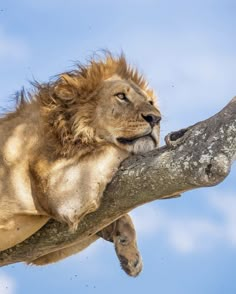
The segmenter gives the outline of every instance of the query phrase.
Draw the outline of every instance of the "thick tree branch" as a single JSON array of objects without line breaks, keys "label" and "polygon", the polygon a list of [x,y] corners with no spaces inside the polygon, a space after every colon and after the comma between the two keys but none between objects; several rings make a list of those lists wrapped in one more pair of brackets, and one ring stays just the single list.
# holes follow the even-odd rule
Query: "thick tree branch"
[{"label": "thick tree branch", "polygon": [[86,216],[80,224],[77,231],[74,233],[69,232],[67,226],[52,220],[47,223],[42,229],[25,241],[10,249],[0,252],[0,265],[4,265],[17,262],[24,261],[28,262],[48,253],[79,242],[81,250],[88,246],[98,238],[95,234],[121,216],[134,208],[143,204],[154,200],[178,196],[179,194],[192,189],[215,185],[221,182],[228,174],[233,161],[236,159],[236,96],[224,109],[212,117],[195,125],[180,131],[169,134],[166,139],[167,145],[159,149],[144,155],[133,156],[123,162],[118,172],[107,187],[100,207],[97,211]]}]

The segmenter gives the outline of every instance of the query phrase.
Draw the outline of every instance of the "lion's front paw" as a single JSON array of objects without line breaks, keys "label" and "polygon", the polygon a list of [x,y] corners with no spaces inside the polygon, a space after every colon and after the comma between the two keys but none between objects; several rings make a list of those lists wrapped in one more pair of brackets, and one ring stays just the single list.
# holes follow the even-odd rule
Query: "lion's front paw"
[{"label": "lion's front paw", "polygon": [[66,223],[68,226],[70,231],[72,232],[76,231],[77,228],[79,223],[84,215],[85,214],[80,211],[82,210],[75,207],[69,206],[65,204],[53,210],[52,215],[53,218],[62,223]]},{"label": "lion's front paw", "polygon": [[83,217],[89,213],[93,212],[94,211],[98,208],[98,202],[96,201],[92,201],[83,206],[82,205],[78,206],[76,202],[73,206],[72,204],[68,205],[68,203],[63,205],[60,207],[58,207],[55,213],[56,217],[55,217],[58,221],[67,223],[71,232],[72,230],[72,232],[76,231],[79,224]]}]

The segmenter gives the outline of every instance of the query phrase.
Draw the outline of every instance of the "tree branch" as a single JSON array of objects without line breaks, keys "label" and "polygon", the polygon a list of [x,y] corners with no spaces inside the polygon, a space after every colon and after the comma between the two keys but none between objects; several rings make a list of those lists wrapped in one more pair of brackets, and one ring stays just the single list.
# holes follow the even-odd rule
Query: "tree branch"
[{"label": "tree branch", "polygon": [[124,161],[112,181],[107,187],[102,200],[101,206],[97,211],[86,216],[81,222],[76,232],[72,233],[69,231],[67,225],[51,220],[42,228],[30,238],[10,249],[0,252],[0,266],[22,261],[29,262],[39,257],[48,253],[77,243],[81,250],[87,247],[98,238],[95,234],[121,216],[138,206],[154,200],[166,198],[175,197],[184,192],[196,188],[217,185],[229,174],[232,163],[236,158],[236,97],[234,97],[224,109],[212,117],[195,125],[179,131],[169,134],[166,138],[166,146],[158,149],[146,154],[133,156]]}]

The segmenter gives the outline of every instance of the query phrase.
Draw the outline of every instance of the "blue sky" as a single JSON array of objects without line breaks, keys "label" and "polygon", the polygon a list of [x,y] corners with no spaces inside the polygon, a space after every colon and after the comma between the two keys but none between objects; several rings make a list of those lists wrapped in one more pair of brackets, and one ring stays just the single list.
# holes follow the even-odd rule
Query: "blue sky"
[{"label": "blue sky", "polygon": [[[123,50],[131,64],[137,66],[144,74],[157,93],[164,118],[162,124],[162,137],[168,132],[187,126],[211,116],[222,108],[236,93],[236,53],[236,2],[228,0],[171,1],[167,0],[122,0],[118,1],[44,0],[39,1],[21,0],[9,0],[0,2],[0,103],[2,107],[12,107],[12,94],[23,86],[30,88],[29,80],[47,81],[50,77],[60,72],[71,69],[75,60],[85,61],[95,51],[105,48],[117,53]],[[236,171],[234,166],[230,175],[222,184],[215,187],[187,192],[179,199],[153,202],[137,209],[132,213],[138,234],[140,248],[144,262],[144,269],[141,275],[135,279],[127,277],[121,270],[110,243],[100,240],[82,253],[57,264],[45,267],[30,267],[23,264],[12,265],[0,269],[0,294],[51,293],[118,293],[132,291],[132,293],[215,293],[236,293],[235,273],[236,269],[236,195],[235,179]]]}]

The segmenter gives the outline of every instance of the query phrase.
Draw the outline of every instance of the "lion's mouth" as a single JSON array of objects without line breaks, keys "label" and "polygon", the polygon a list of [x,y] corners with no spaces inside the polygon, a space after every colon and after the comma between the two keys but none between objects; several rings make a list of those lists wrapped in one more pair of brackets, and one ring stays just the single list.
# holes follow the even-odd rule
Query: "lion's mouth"
[{"label": "lion's mouth", "polygon": [[133,144],[138,140],[142,138],[143,139],[147,138],[148,139],[152,139],[156,146],[156,142],[157,143],[155,139],[150,132],[149,134],[142,136],[130,138],[121,137],[117,138],[117,141],[122,144],[127,145],[131,145]]}]

